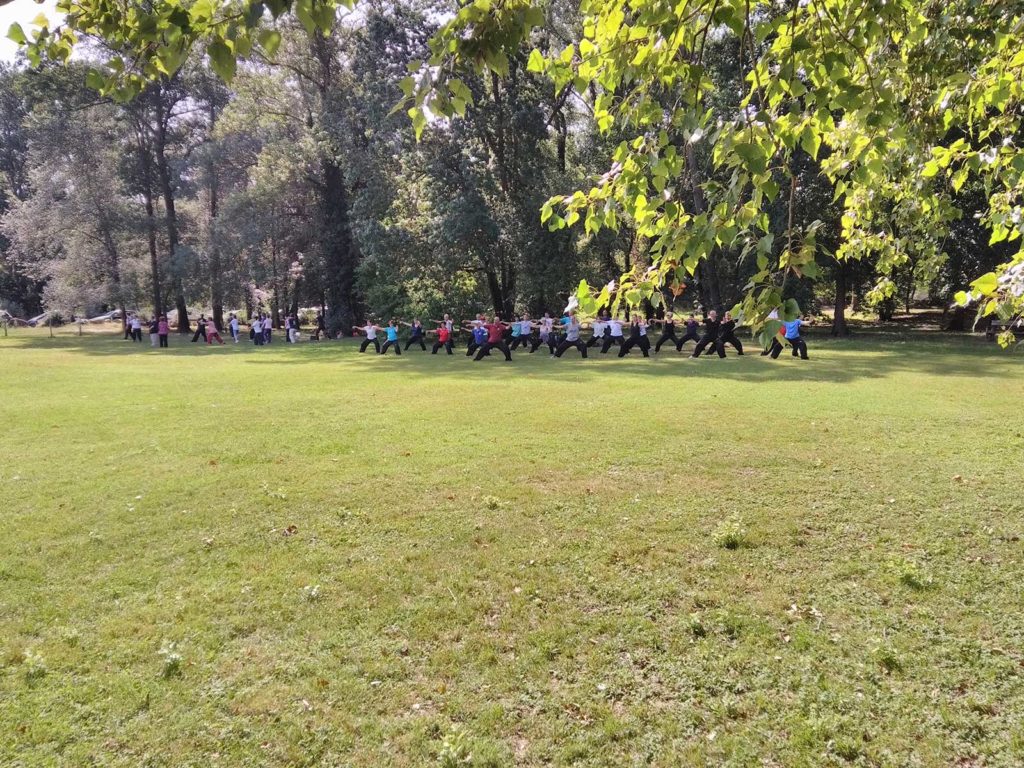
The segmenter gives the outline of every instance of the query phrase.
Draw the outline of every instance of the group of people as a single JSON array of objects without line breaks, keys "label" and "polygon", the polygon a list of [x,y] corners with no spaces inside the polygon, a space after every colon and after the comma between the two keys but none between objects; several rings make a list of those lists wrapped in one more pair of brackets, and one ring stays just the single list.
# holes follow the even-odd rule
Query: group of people
[{"label": "group of people", "polygon": [[[587,341],[583,340],[584,326],[572,310],[557,319],[546,313],[536,321],[524,313],[519,320],[504,321],[496,314],[489,318],[482,314],[458,327],[449,314],[438,320],[429,320],[435,327],[427,329],[418,318],[409,323],[393,319],[383,326],[371,322],[353,329],[364,337],[359,349],[363,354],[371,345],[377,354],[384,355],[393,349],[397,356],[404,350],[399,336],[401,326],[410,329],[404,344],[405,352],[415,345],[426,353],[428,337],[432,337],[432,355],[444,350],[448,355],[454,354],[454,339],[458,330],[468,333],[466,355],[480,361],[496,349],[508,361],[512,361],[512,351],[522,348],[532,354],[545,345],[552,357],[560,358],[572,348],[585,358],[594,347],[605,355],[615,346],[620,359],[634,350],[649,358],[652,346],[649,334],[653,326],[661,326],[661,334],[653,349],[657,355],[665,344],[673,344],[678,353],[689,340],[695,343],[690,358],[714,354],[725,359],[727,346],[732,346],[738,355],[744,355],[743,345],[736,334],[736,321],[728,311],[721,318],[711,309],[700,323],[692,312],[683,321],[670,311],[661,319],[649,319],[636,312],[628,319],[614,317],[604,310],[588,326],[591,332]],[[791,346],[793,355],[808,359],[807,346],[799,330],[806,322],[799,318],[783,323],[779,333],[761,354],[776,359],[784,349],[783,340]],[[273,324],[270,316],[260,313],[249,323],[249,338],[257,346],[271,344]],[[192,341],[225,344],[214,321],[201,314]],[[151,346],[168,347],[169,326],[166,316],[161,315],[149,324]],[[126,319],[125,339],[141,342],[143,319],[136,314]],[[286,343],[297,343],[299,339],[299,321],[295,315],[287,315],[284,322]],[[227,325],[234,344],[240,341],[241,325],[236,313],[230,313]],[[316,333],[311,337],[318,339],[326,332],[323,317],[318,315]]]},{"label": "group of people", "polygon": [[[440,320],[431,320],[435,328],[425,329],[419,318],[409,322],[391,320],[385,327],[371,322],[353,329],[364,336],[359,350],[362,354],[372,345],[377,354],[385,354],[392,349],[399,356],[403,350],[399,337],[400,326],[411,329],[403,349],[418,345],[424,353],[427,349],[425,336],[437,337],[430,352],[436,354],[443,349],[451,356],[454,349],[453,340],[457,331],[465,331],[469,336],[465,354],[478,362],[495,350],[501,353],[506,361],[512,361],[512,352],[521,347],[532,354],[545,345],[552,357],[560,358],[571,349],[575,349],[586,359],[590,349],[597,347],[602,354],[607,354],[613,346],[618,348],[617,357],[624,357],[635,349],[648,358],[652,347],[649,334],[652,327],[660,324],[662,331],[653,352],[658,353],[665,344],[673,344],[679,353],[687,341],[695,342],[690,358],[714,354],[725,359],[727,346],[732,346],[739,355],[744,355],[743,345],[736,333],[737,322],[728,311],[719,319],[718,312],[711,310],[700,324],[692,313],[682,322],[671,311],[662,319],[649,320],[637,312],[628,321],[601,311],[589,325],[592,334],[585,342],[582,337],[584,328],[572,310],[557,320],[548,313],[535,321],[526,313],[519,320],[504,321],[496,314],[489,318],[482,314],[457,328],[449,313]],[[805,322],[799,318],[782,324],[780,334],[793,350],[793,355],[808,359],[806,343],[802,339],[800,328]],[[784,348],[777,336],[762,354],[777,358]]]},{"label": "group of people", "polygon": [[145,324],[148,328],[149,336],[152,347],[169,347],[170,326],[165,315],[158,315],[147,322],[140,314],[128,313],[125,318],[124,339],[142,343],[142,330]]}]

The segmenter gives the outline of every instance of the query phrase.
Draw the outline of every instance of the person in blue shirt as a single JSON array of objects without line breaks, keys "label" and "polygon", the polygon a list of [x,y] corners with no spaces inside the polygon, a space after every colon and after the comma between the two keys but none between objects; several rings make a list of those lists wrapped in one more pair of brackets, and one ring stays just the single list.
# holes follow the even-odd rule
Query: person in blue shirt
[{"label": "person in blue shirt", "polygon": [[[801,336],[800,330],[802,325],[807,324],[803,319],[797,318],[791,321],[783,321],[783,328],[784,334],[786,341],[792,346],[794,358],[798,355],[804,360],[808,360],[807,346]],[[777,359],[782,350],[782,344],[772,345],[772,347],[770,355],[772,359]]]},{"label": "person in blue shirt", "polygon": [[466,356],[472,357],[480,347],[486,343],[488,336],[487,330],[483,321],[478,319],[473,322],[471,330],[471,338],[467,350]]},{"label": "person in blue shirt", "polygon": [[381,350],[380,354],[385,355],[390,348],[394,348],[396,355],[401,356],[401,346],[398,340],[398,330],[396,322],[393,318],[384,330],[386,334],[386,340]]}]

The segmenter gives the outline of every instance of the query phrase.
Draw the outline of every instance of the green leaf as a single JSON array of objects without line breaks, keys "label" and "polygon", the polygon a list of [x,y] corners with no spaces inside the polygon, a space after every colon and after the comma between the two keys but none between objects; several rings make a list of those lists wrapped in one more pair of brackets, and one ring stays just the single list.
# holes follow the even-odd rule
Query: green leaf
[{"label": "green leaf", "polygon": [[280,32],[274,29],[265,29],[260,32],[258,38],[260,45],[263,49],[268,57],[273,58],[279,48],[282,39]]},{"label": "green leaf", "polygon": [[540,73],[544,72],[545,63],[545,59],[538,49],[533,49],[529,57],[527,67],[528,71]]},{"label": "green leaf", "polygon": [[19,45],[24,45],[27,41],[26,36],[20,24],[18,23],[14,23],[10,25],[7,35],[7,38]]},{"label": "green leaf", "polygon": [[998,278],[994,272],[989,272],[973,281],[970,285],[975,290],[986,296],[990,296],[996,292],[998,285]]},{"label": "green leaf", "polygon": [[800,308],[795,299],[790,298],[784,302],[781,314],[785,321],[789,322],[798,318],[801,316]]},{"label": "green leaf", "polygon": [[212,67],[216,74],[226,82],[230,82],[235,75],[237,62],[234,54],[222,40],[216,40],[207,45],[207,52],[209,56]]}]

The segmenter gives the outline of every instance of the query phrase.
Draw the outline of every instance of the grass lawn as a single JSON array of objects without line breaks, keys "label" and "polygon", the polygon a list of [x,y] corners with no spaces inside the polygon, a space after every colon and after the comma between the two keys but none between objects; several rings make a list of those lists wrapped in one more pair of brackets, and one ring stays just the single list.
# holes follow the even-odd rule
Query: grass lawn
[{"label": "grass lawn", "polygon": [[166,353],[103,335],[20,331],[0,340],[0,523],[0,766],[362,766],[489,765],[1016,766],[1024,762],[1024,376],[1024,358],[975,339],[922,333],[836,341],[810,336],[810,361],[756,357],[692,361],[666,352],[652,360],[517,355],[513,364],[416,353],[384,359],[335,343],[206,349],[175,338]]}]

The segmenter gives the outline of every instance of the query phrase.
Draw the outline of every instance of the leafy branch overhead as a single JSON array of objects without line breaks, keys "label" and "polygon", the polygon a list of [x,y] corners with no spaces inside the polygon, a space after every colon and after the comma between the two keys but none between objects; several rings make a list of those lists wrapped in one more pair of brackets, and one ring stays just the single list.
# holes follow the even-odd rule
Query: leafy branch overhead
[{"label": "leafy branch overhead", "polygon": [[[626,276],[615,297],[621,301],[657,300],[662,285],[676,290],[715,252],[753,259],[757,266],[738,311],[759,329],[782,303],[781,278],[788,275],[813,277],[823,259],[878,260],[878,296],[892,295],[891,273],[910,259],[935,262],[943,258],[943,236],[960,214],[955,197],[968,183],[981,185],[988,203],[980,216],[994,243],[1020,243],[1024,225],[1024,158],[1021,123],[1024,106],[1024,11],[1015,3],[979,3],[974,0],[708,0],[582,0],[577,34],[564,46],[543,32],[549,5],[522,0],[477,0],[463,4],[432,38],[428,60],[410,63],[403,104],[419,137],[433,119],[462,116],[473,102],[468,75],[506,76],[519,55],[530,72],[546,77],[556,98],[586,106],[603,135],[620,138],[605,172],[586,188],[551,198],[539,214],[552,231],[579,224],[590,234],[628,224],[650,247],[650,268]],[[332,0],[281,0],[250,2],[158,0],[144,9],[109,0],[60,0],[59,9],[71,15],[60,29],[10,30],[32,60],[66,60],[80,35],[104,39],[112,51],[105,70],[92,73],[91,84],[118,99],[128,99],[148,80],[172,73],[195,44],[204,44],[212,66],[225,80],[234,76],[235,62],[261,51],[272,56],[280,39],[273,25],[284,13],[293,14],[312,35],[329,28],[343,3]],[[792,210],[799,191],[798,163],[816,162],[843,211],[839,246],[828,250],[819,240],[817,224],[798,224]],[[1024,309],[1018,276],[1024,255],[1018,246],[1009,262],[973,283],[959,300],[979,303],[983,313],[1013,318]],[[725,114],[712,108],[717,86],[709,73],[708,50],[726,42],[741,65],[743,92],[737,109]],[[786,227],[772,229],[767,209],[781,204],[790,210]]]}]

